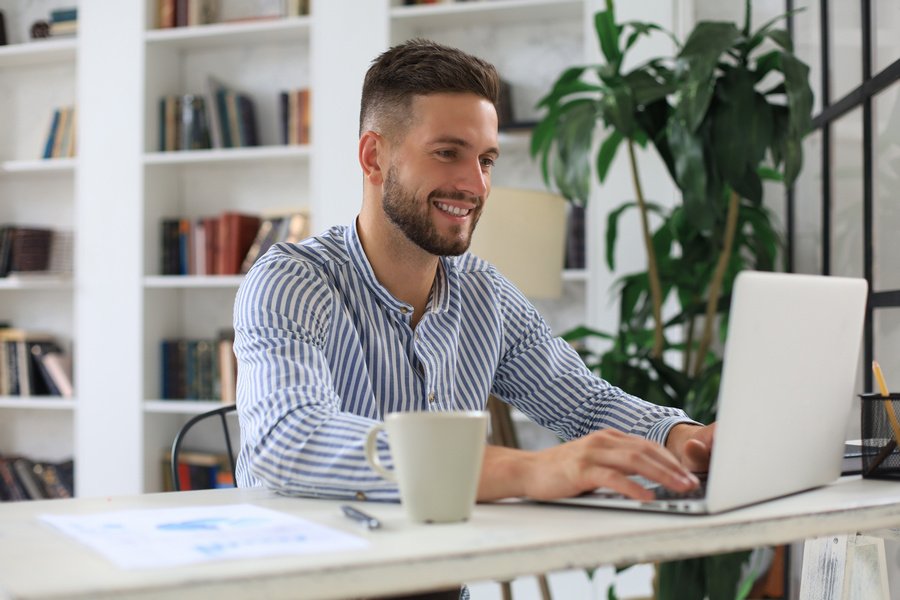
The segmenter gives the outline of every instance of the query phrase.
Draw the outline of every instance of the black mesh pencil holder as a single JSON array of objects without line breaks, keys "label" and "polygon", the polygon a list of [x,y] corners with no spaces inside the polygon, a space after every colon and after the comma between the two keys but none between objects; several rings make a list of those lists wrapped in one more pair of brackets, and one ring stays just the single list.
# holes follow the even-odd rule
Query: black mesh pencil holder
[{"label": "black mesh pencil holder", "polygon": [[897,439],[900,435],[900,393],[892,393],[887,398],[877,393],[860,394],[861,402],[862,473],[864,477],[883,479],[900,479],[900,448],[898,448]]}]

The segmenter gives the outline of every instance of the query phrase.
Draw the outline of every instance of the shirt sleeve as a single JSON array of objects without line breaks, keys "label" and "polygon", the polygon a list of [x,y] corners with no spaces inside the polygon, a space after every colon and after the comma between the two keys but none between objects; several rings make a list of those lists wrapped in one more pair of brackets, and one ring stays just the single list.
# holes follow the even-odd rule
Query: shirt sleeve
[{"label": "shirt sleeve", "polygon": [[576,351],[564,340],[554,336],[533,305],[507,280],[496,272],[495,278],[503,322],[503,342],[500,361],[491,392],[514,406],[537,423],[549,429],[565,440],[576,439],[598,429],[613,428],[664,444],[671,428],[680,423],[698,424],[680,410],[657,405],[628,394],[589,371]]},{"label": "shirt sleeve", "polygon": [[[284,494],[334,498],[361,498],[395,500],[399,497],[396,485],[385,481],[368,466],[364,451],[365,437],[376,421],[342,411],[340,398],[336,394],[324,349],[329,331],[335,295],[324,279],[311,265],[284,254],[270,253],[251,269],[237,293],[234,312],[235,350],[238,361],[237,403],[242,437],[237,467],[237,481],[242,487],[262,486]],[[382,465],[393,468],[384,431],[378,433],[377,446]]]}]

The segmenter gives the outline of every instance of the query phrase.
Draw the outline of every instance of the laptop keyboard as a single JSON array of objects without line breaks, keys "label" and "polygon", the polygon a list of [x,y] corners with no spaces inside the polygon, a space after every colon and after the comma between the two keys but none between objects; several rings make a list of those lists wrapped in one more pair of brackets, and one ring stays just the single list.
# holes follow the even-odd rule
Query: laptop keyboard
[{"label": "laptop keyboard", "polygon": [[706,480],[702,479],[698,487],[687,492],[677,492],[661,486],[653,488],[656,500],[695,499],[701,499],[705,497],[706,493]]}]

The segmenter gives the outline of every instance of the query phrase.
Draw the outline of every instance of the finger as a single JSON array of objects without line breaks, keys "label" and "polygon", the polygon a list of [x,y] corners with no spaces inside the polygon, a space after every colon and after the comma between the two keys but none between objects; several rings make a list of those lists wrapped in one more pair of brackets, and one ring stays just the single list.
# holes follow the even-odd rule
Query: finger
[{"label": "finger", "polygon": [[596,467],[589,473],[592,484],[591,489],[605,488],[621,494],[626,497],[641,501],[651,501],[655,496],[653,492],[630,478],[615,470],[602,467]]},{"label": "finger", "polygon": [[686,467],[693,471],[703,471],[708,470],[709,463],[711,455],[711,449],[709,445],[698,439],[694,439],[689,441],[685,444],[684,451],[685,463]]},{"label": "finger", "polygon": [[602,466],[610,467],[622,473],[639,475],[656,482],[670,489],[677,491],[687,491],[696,487],[699,483],[695,476],[666,449],[656,444],[639,439],[622,443],[617,447],[604,452],[598,463]]}]

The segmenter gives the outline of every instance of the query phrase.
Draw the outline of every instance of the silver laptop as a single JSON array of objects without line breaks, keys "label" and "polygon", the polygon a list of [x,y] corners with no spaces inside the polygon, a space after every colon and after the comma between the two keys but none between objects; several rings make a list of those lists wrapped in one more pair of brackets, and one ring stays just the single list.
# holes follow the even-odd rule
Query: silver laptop
[{"label": "silver laptop", "polygon": [[640,502],[603,489],[581,496],[553,502],[565,504],[699,514],[715,513],[829,484],[840,475],[846,430],[851,414],[867,297],[867,282],[862,279],[754,272],[739,273],[734,287],[719,397],[716,437],[704,495],[698,498],[669,497],[661,487],[656,501]]}]

